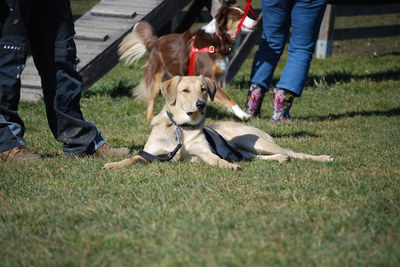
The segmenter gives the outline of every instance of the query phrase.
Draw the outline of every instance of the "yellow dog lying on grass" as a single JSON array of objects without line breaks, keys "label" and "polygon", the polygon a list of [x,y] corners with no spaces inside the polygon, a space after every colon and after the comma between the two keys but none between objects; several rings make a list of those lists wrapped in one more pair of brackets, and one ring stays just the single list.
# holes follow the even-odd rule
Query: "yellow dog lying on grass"
[{"label": "yellow dog lying on grass", "polygon": [[121,161],[108,163],[103,166],[108,169],[125,167],[137,162],[147,163],[155,160],[166,161],[181,161],[185,160],[191,162],[202,161],[210,165],[237,170],[241,168],[236,162],[240,160],[248,160],[255,157],[266,160],[275,160],[281,163],[286,162],[291,158],[308,159],[321,162],[332,161],[332,157],[324,155],[317,156],[303,153],[299,153],[283,148],[276,144],[271,136],[257,128],[234,122],[226,121],[205,125],[205,110],[208,97],[213,100],[218,86],[212,79],[201,76],[184,77],[176,76],[161,84],[161,92],[167,102],[162,110],[151,122],[152,130],[143,150],[139,154]]}]

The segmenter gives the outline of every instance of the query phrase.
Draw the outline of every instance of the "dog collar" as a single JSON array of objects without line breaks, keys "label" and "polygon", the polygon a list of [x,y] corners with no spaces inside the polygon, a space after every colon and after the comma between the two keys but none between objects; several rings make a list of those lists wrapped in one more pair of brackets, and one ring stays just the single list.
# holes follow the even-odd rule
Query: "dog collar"
[{"label": "dog collar", "polygon": [[175,127],[174,132],[177,145],[174,150],[170,152],[167,156],[168,157],[162,157],[156,156],[147,152],[142,149],[140,150],[138,154],[144,158],[149,161],[161,161],[161,162],[165,161],[169,161],[174,158],[176,154],[182,146],[181,137],[182,131],[182,127],[193,127],[193,125],[185,124],[179,125],[173,120],[173,116],[170,112],[166,111],[168,117],[174,125]]},{"label": "dog collar", "polygon": [[142,149],[140,150],[138,154],[144,158],[149,161],[161,161],[161,162],[165,161],[169,161],[174,158],[176,154],[182,146],[181,139],[182,129],[180,125],[179,125],[172,119],[173,115],[169,112],[167,110],[167,114],[172,123],[175,125],[174,133],[175,135],[175,139],[177,143],[177,145],[174,150],[170,152],[167,156],[168,157],[162,157],[156,156],[147,152]]},{"label": "dog collar", "polygon": [[[172,113],[171,113],[168,111],[166,111],[166,113],[168,117],[172,123],[176,128],[193,128],[198,126],[198,124],[194,125],[186,123],[182,124],[179,124],[175,121],[174,121]],[[201,123],[200,121],[199,125]]]},{"label": "dog collar", "polygon": [[176,154],[179,150],[181,148],[182,144],[178,144],[173,151],[170,152],[167,156],[168,157],[162,157],[156,156],[147,152],[142,149],[138,152],[138,155],[142,156],[144,158],[149,161],[159,161],[163,162],[166,161],[170,161]]}]

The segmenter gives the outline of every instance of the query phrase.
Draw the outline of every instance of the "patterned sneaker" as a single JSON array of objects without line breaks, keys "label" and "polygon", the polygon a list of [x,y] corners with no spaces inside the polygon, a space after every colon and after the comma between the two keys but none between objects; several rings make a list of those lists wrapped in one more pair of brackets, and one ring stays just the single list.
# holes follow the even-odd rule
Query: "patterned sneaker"
[{"label": "patterned sneaker", "polygon": [[260,113],[261,107],[265,93],[266,90],[254,83],[253,82],[250,86],[248,93],[247,100],[244,110],[245,112],[254,117],[255,116],[260,116]]},{"label": "patterned sneaker", "polygon": [[274,100],[273,113],[272,118],[271,116],[272,121],[281,122],[287,121],[291,119],[290,113],[289,112],[291,108],[293,103],[294,95],[290,92],[286,90],[278,88],[279,89],[274,89]]},{"label": "patterned sneaker", "polygon": [[0,152],[0,158],[9,161],[26,161],[40,159],[40,156],[31,152],[31,151],[24,146],[19,146],[21,147],[16,147],[6,151]]}]

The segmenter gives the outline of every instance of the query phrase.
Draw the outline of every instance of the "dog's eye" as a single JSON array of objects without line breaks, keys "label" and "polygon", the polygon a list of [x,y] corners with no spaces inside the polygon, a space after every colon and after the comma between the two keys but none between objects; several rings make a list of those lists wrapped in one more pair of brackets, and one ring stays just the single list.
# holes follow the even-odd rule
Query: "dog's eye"
[{"label": "dog's eye", "polygon": [[189,93],[190,91],[187,89],[183,89],[184,94],[185,93]]},{"label": "dog's eye", "polygon": [[205,92],[206,90],[206,88],[205,87],[201,87],[201,92]]}]

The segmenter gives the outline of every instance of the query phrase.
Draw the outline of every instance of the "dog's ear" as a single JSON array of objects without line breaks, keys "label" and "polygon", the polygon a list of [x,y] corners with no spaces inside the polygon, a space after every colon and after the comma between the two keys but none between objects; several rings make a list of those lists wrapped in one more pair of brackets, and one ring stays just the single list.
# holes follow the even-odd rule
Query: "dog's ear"
[{"label": "dog's ear", "polygon": [[215,16],[215,20],[216,18],[217,22],[221,22],[220,23],[222,22],[222,24],[226,23],[227,19],[227,14],[229,10],[229,9],[226,5],[222,5],[219,9],[216,15]]},{"label": "dog's ear", "polygon": [[162,94],[166,99],[166,100],[170,105],[174,105],[176,101],[177,93],[177,87],[181,79],[181,77],[179,76],[174,76],[174,77],[164,82],[160,85],[160,89]]},{"label": "dog's ear", "polygon": [[228,21],[228,17],[229,7],[228,7],[225,5],[223,5],[219,10],[215,17],[216,23],[216,29],[217,33],[221,34],[225,32],[226,32],[227,28]]},{"label": "dog's ear", "polygon": [[206,84],[208,93],[211,100],[212,101],[214,101],[214,99],[216,92],[218,88],[218,86],[216,82],[212,79],[208,77],[206,77],[202,75],[200,75],[200,77],[205,83]]}]

